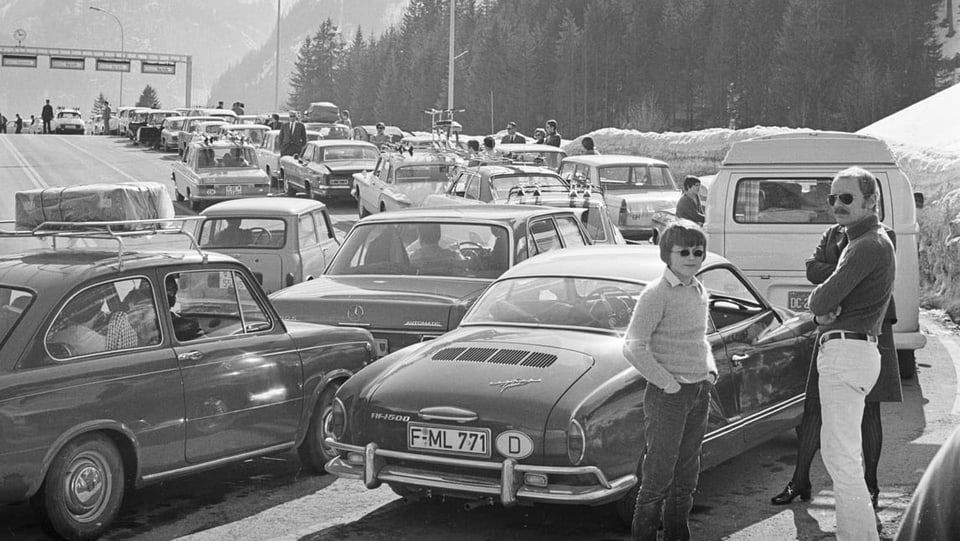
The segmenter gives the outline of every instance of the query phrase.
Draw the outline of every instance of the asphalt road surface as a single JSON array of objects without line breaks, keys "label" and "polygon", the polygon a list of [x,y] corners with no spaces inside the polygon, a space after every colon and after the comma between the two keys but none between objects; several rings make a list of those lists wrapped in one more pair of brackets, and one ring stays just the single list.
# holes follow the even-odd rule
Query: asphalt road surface
[{"label": "asphalt road surface", "polygon": [[[309,475],[301,470],[294,452],[252,460],[152,486],[128,494],[116,525],[102,539],[221,541],[304,540],[612,540],[629,539],[629,533],[609,506],[596,508],[547,505],[507,509],[499,506],[465,510],[462,501],[406,503],[387,488],[369,491],[359,482]],[[702,474],[692,518],[693,539],[746,541],[832,539],[835,526],[832,493],[828,477],[819,459],[813,463],[814,499],[779,508],[769,504],[769,497],[781,490],[790,477],[795,459],[796,437],[788,431],[773,440]],[[917,353],[918,377],[904,383],[904,403],[883,405],[884,449],[880,467],[880,515],[885,539],[891,539],[918,479],[941,443],[950,435],[960,419],[960,330],[937,312],[923,312],[921,321],[929,345]],[[142,150],[124,139],[114,137],[21,135],[0,137],[0,220],[13,219],[13,193],[21,189],[100,182],[156,181],[166,184],[171,191],[170,165],[176,154]],[[0,540],[33,541],[45,540],[27,504],[0,507]],[[338,229],[345,233],[356,219],[355,205],[348,201],[330,205]],[[192,214],[183,205],[176,205],[178,214]]]}]

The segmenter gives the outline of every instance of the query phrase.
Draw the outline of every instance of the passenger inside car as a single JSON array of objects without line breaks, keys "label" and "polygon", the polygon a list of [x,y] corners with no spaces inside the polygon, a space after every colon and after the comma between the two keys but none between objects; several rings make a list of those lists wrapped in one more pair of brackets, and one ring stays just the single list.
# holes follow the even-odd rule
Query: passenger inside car
[{"label": "passenger inside car", "polygon": [[65,347],[67,356],[78,356],[101,352],[106,350],[106,338],[102,331],[103,325],[102,309],[104,298],[98,287],[83,292],[71,300],[51,327],[53,331],[47,338],[47,343],[59,344]]},{"label": "passenger inside car", "polygon": [[172,274],[167,276],[165,283],[166,293],[175,335],[178,341],[184,342],[198,338],[204,335],[198,321],[192,318],[184,317],[181,315],[177,307],[177,294],[179,290],[178,279],[178,274]]},{"label": "passenger inside car", "polygon": [[251,233],[247,230],[241,229],[242,218],[227,218],[221,221],[226,225],[219,232],[215,234],[213,241],[210,246],[247,246],[251,244]]}]

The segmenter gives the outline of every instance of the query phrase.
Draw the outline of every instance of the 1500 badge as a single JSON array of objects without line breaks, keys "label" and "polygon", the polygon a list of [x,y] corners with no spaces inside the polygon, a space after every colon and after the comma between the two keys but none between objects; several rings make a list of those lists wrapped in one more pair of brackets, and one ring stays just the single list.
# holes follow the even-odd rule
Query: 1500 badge
[{"label": "1500 badge", "polygon": [[410,416],[388,413],[372,412],[370,415],[371,419],[376,420],[392,421],[401,422],[410,422]]}]

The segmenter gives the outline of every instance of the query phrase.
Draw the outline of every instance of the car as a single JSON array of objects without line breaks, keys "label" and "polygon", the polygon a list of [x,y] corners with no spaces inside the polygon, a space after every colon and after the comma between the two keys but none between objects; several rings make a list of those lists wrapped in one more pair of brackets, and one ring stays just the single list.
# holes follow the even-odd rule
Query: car
[{"label": "car", "polygon": [[[131,250],[134,237],[125,232],[125,244],[67,248],[78,236],[93,243],[121,228],[144,228],[145,221],[122,221],[99,227],[57,230],[42,228],[44,238],[60,238],[60,247],[0,256],[0,480],[0,505],[31,501],[43,527],[56,538],[93,539],[105,533],[116,519],[125,495],[140,487],[262,456],[296,449],[306,470],[320,474],[332,455],[323,444],[334,389],[376,357],[372,336],[365,330],[282,321],[248,268],[230,256],[198,250],[172,251]],[[146,247],[169,232],[163,227],[142,230]],[[37,234],[4,227],[4,235]]]},{"label": "car", "polygon": [[[280,130],[269,130],[263,135],[263,139],[261,143],[257,148],[258,159],[265,172],[274,180],[280,179],[280,167],[279,162],[281,156],[279,142],[279,136]],[[322,139],[320,133],[307,130],[306,132],[307,142]]]},{"label": "car", "polygon": [[[292,320],[367,328],[375,335],[380,354],[385,354],[422,341],[435,338],[455,327],[467,309],[490,283],[508,268],[523,260],[558,249],[585,245],[590,242],[574,210],[515,205],[475,205],[440,208],[420,208],[375,214],[358,221],[346,236],[341,247],[320,277],[271,293],[271,300],[284,317]],[[421,237],[432,232],[439,248],[431,255]]]},{"label": "car", "polygon": [[[135,131],[135,141],[139,144],[149,148],[158,149],[161,147],[161,130],[164,119],[175,116],[179,116],[178,112],[174,110],[169,110],[153,109],[147,114],[145,123]],[[130,122],[131,131],[134,123]]]},{"label": "car", "polygon": [[155,110],[150,108],[135,108],[130,111],[126,125],[125,135],[130,139],[136,142],[139,128],[146,125],[150,114]]},{"label": "car", "polygon": [[[371,137],[377,133],[376,125],[361,125],[353,127],[353,139],[369,142]],[[390,142],[394,144],[400,142],[403,137],[414,135],[401,129],[396,126],[386,125],[384,132],[390,138]]]},{"label": "car", "polygon": [[195,139],[210,139],[218,137],[221,131],[221,127],[234,125],[221,120],[205,120],[196,123],[191,136],[191,142]]},{"label": "car", "polygon": [[89,134],[98,135],[102,134],[103,126],[102,114],[96,113],[97,114],[92,114],[85,124],[85,132]]},{"label": "car", "polygon": [[353,195],[357,202],[359,215],[361,218],[372,213],[416,207],[420,206],[427,195],[444,192],[452,174],[467,162],[458,154],[453,152],[430,151],[411,152],[383,152],[372,170],[353,174],[354,182]]},{"label": "car", "polygon": [[81,111],[74,109],[59,109],[52,123],[52,130],[58,134],[74,133],[85,134],[85,126]]},{"label": "car", "polygon": [[660,160],[638,156],[608,154],[604,155],[578,155],[564,158],[559,169],[560,176],[571,182],[575,180],[602,189],[611,216],[626,239],[649,240],[654,233],[653,214],[665,210],[674,211],[681,195],[681,191],[668,164]]},{"label": "car", "polygon": [[515,163],[526,163],[543,166],[556,171],[559,167],[561,162],[567,155],[565,151],[557,147],[551,145],[532,143],[511,143],[507,144],[497,144],[494,149]]},{"label": "car", "polygon": [[542,167],[529,165],[517,165],[507,162],[500,162],[489,164],[481,162],[477,165],[462,168],[448,186],[446,193],[426,196],[424,200],[423,206],[458,204],[506,203],[512,191],[529,188],[542,194],[551,191],[569,196],[570,188],[566,181],[554,171]]},{"label": "car", "polygon": [[319,276],[339,248],[340,243],[326,206],[322,203],[314,200],[271,197],[254,197],[217,203],[200,212],[205,217],[196,236],[201,249],[226,253],[238,259],[249,267],[264,289],[269,293]]},{"label": "car", "polygon": [[584,226],[592,244],[627,244],[626,240],[609,216],[606,205],[601,193],[593,191],[590,187],[582,186],[572,186],[566,191],[549,191],[533,188],[517,187],[508,194],[506,204],[523,204],[574,209]]},{"label": "car", "polygon": [[172,116],[163,119],[160,126],[160,148],[165,151],[174,150],[178,148],[179,135],[187,118],[180,116]]},{"label": "car", "polygon": [[353,192],[353,174],[366,170],[372,170],[379,156],[379,152],[376,146],[367,142],[348,140],[309,140],[301,153],[291,156],[284,156],[279,159],[279,176],[289,196],[303,194],[310,198],[349,198]]},{"label": "car", "polygon": [[136,132],[131,130],[131,122],[137,127],[145,122],[146,116],[152,109],[145,107],[125,107],[119,109],[118,117],[119,127],[118,135],[124,136],[130,139],[134,138]]},{"label": "car", "polygon": [[229,123],[236,123],[238,115],[233,111],[229,109],[225,109],[202,107],[196,107],[188,109],[184,116],[196,116],[215,117],[214,119],[223,121]]},{"label": "car", "polygon": [[305,130],[318,132],[323,139],[351,139],[351,132],[348,126],[338,123],[316,122],[304,122]]},{"label": "car", "polygon": [[217,121],[221,121],[219,117],[209,116],[188,116],[183,123],[180,130],[177,135],[178,154],[182,156],[186,148],[191,141],[195,133],[197,133],[197,126],[200,122]]},{"label": "car", "polygon": [[263,141],[265,132],[271,131],[269,127],[262,125],[250,123],[240,123],[236,124],[225,124],[220,126],[217,136],[228,138],[241,138],[255,147],[260,147]]},{"label": "car", "polygon": [[305,122],[336,123],[340,121],[341,116],[339,107],[335,104],[331,102],[311,102],[306,110],[303,117]]},{"label": "car", "polygon": [[172,166],[172,178],[175,188],[177,201],[188,202],[191,209],[198,212],[208,203],[247,197],[267,196],[273,193],[271,180],[259,166],[255,149],[250,144],[226,140],[199,140],[188,145],[181,159],[174,162]]},{"label": "car", "polygon": [[399,142],[399,146],[405,148],[412,148],[415,150],[431,150],[440,148],[441,144],[439,143],[440,139],[436,136],[428,134],[410,134],[402,137]]},{"label": "car", "polygon": [[[509,270],[485,290],[454,331],[395,352],[360,371],[337,391],[331,418],[329,446],[339,454],[327,464],[327,471],[345,479],[362,479],[368,489],[388,484],[396,493],[413,498],[454,497],[480,504],[525,504],[538,503],[598,505],[615,502],[619,514],[629,525],[635,504],[643,450],[643,397],[647,383],[622,354],[623,339],[637,298],[646,284],[660,277],[665,269],[657,247],[646,244],[559,250],[530,259]],[[709,253],[698,276],[709,294],[708,338],[719,370],[703,449],[702,466],[708,469],[799,424],[802,413],[805,381],[815,341],[815,326],[809,316],[770,305],[733,264],[719,256]]]}]

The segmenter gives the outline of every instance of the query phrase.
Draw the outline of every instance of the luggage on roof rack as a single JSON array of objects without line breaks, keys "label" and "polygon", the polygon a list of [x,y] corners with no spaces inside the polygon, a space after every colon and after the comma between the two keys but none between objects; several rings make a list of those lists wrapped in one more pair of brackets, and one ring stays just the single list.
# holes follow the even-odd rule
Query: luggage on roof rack
[{"label": "luggage on roof rack", "polygon": [[[171,198],[163,184],[151,182],[137,183],[97,184],[55,187],[22,191],[15,194],[15,223],[17,229],[32,229],[46,222],[107,222],[166,219],[175,217]],[[136,223],[124,227],[137,228]]]}]

